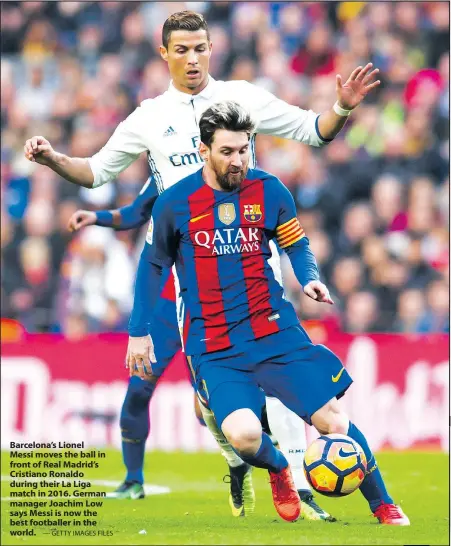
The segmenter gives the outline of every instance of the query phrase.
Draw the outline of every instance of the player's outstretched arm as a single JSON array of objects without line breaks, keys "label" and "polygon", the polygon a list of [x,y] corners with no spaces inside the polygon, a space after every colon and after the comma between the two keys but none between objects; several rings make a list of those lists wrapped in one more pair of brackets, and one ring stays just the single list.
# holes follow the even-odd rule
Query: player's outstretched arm
[{"label": "player's outstretched arm", "polygon": [[73,232],[90,225],[96,225],[113,228],[118,231],[123,231],[133,229],[141,226],[148,222],[152,213],[153,206],[158,196],[157,189],[148,182],[134,201],[129,205],[116,209],[110,210],[92,211],[78,210],[72,215],[68,223],[68,229]]},{"label": "player's outstretched arm", "polygon": [[143,188],[140,193],[132,203],[121,208],[110,211],[99,211],[96,213],[97,219],[96,224],[101,226],[112,227],[119,231],[133,229],[142,226],[150,220],[152,213],[153,207],[158,196],[158,192],[156,187],[149,179]]},{"label": "player's outstretched arm", "polygon": [[331,109],[324,112],[320,115],[317,121],[319,135],[326,141],[331,140],[336,136],[345,124],[353,109],[357,107],[371,91],[380,85],[380,80],[375,80],[379,72],[377,68],[371,71],[373,65],[369,62],[365,67],[359,66],[353,71],[347,81],[343,85],[341,75],[336,75],[336,85],[337,101]]},{"label": "player's outstretched arm", "polygon": [[145,139],[146,129],[149,122],[147,109],[138,107],[122,122],[118,126],[104,147],[90,158],[73,158],[55,151],[48,140],[41,136],[35,136],[27,140],[24,147],[25,157],[29,160],[49,167],[62,177],[75,184],[89,188],[98,187],[112,180],[138,158],[141,153],[147,150]]},{"label": "player's outstretched arm", "polygon": [[56,152],[48,140],[41,136],[34,136],[26,141],[24,148],[25,157],[31,162],[35,162],[48,167],[67,180],[75,184],[89,188],[93,188],[94,178],[89,162],[86,158],[72,158],[63,154]]},{"label": "player's outstretched arm", "polygon": [[84,227],[91,225],[98,225],[102,227],[106,227],[113,228],[118,231],[123,231],[133,229],[144,225],[150,218],[151,214],[135,206],[135,202],[119,209],[95,211],[77,210],[70,218],[68,224],[68,230],[72,232],[78,231]]},{"label": "player's outstretched arm", "polygon": [[361,66],[356,68],[346,82],[342,84],[341,76],[337,74],[336,85],[337,101],[333,107],[319,115],[311,110],[305,110],[279,99],[275,95],[260,87],[245,81],[234,83],[237,101],[246,105],[256,119],[257,125],[257,133],[266,134],[294,140],[316,147],[324,146],[334,138],[344,125],[352,110],[361,103],[365,96],[380,84],[379,80],[373,81],[379,71],[376,69],[371,72],[372,64],[370,63],[363,68]]},{"label": "player's outstretched arm", "polygon": [[70,232],[74,232],[78,231],[83,228],[97,223],[97,217],[96,213],[92,211],[82,210],[78,210],[70,217],[67,228]]}]

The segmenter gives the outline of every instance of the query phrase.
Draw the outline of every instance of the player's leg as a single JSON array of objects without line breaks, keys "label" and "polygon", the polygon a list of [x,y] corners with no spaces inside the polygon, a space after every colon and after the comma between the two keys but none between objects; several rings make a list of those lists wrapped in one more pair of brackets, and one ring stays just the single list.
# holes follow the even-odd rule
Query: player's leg
[{"label": "player's leg", "polygon": [[264,363],[259,370],[258,381],[267,393],[278,397],[288,407],[308,423],[314,425],[320,432],[326,434],[335,432],[348,435],[360,444],[366,455],[369,471],[361,486],[361,490],[374,514],[381,522],[402,525],[408,524],[408,520],[399,507],[395,506],[387,491],[374,457],[363,434],[351,423],[337,401],[346,391],[352,383],[351,378],[336,355],[324,346],[312,344],[301,327],[294,327],[278,334],[279,338],[271,340],[276,347],[282,344],[291,348],[289,354],[280,356],[280,350],[274,350],[276,356]]},{"label": "player's leg", "polygon": [[255,493],[252,480],[252,473],[253,467],[245,462],[235,451],[227,439],[217,425],[215,417],[212,411],[203,403],[199,401],[199,405],[205,422],[220,448],[221,453],[227,462],[229,470],[222,480],[230,484],[229,505],[234,517],[250,515],[255,511]]},{"label": "player's leg", "polygon": [[204,396],[200,398],[204,401],[199,401],[199,394],[197,395],[198,401],[198,406],[206,426],[220,447],[221,453],[226,460],[230,470],[231,469],[237,468],[245,464],[243,460],[239,457],[230,444],[217,424],[214,414],[209,408]]},{"label": "player's leg", "polygon": [[403,525],[410,525],[409,520],[400,507],[396,505],[388,492],[374,455],[363,433],[359,430],[357,426],[350,421],[347,415],[342,409],[338,400],[335,398],[328,402],[311,416],[312,423],[321,434],[329,434],[333,433],[344,434],[355,440],[362,448],[367,459],[368,471],[360,487],[361,492],[367,501],[374,515],[382,524]]},{"label": "player's leg", "polygon": [[[235,452],[217,425],[214,415],[208,406],[207,395],[204,391],[203,385],[198,385],[191,364],[191,360],[189,356],[186,360],[191,382],[196,393],[199,397],[199,401],[203,401],[198,404],[198,409],[202,412],[203,421],[218,444],[221,453],[227,462],[229,470],[228,474],[222,479],[229,479],[230,486],[229,503],[233,517],[242,516],[253,513],[255,508],[255,494],[252,481],[252,467],[243,461]],[[186,342],[190,323],[189,316],[185,315],[185,307],[180,297],[177,301],[177,319],[181,338]],[[177,286],[178,281],[175,276],[174,281]]]},{"label": "player's leg", "polygon": [[266,413],[270,431],[276,440],[281,450],[289,462],[293,476],[293,478],[298,490],[303,490],[310,491],[310,487],[303,471],[303,463],[304,455],[307,445],[305,430],[305,423],[277,398],[266,396]]},{"label": "player's leg", "polygon": [[155,389],[157,378],[152,376],[145,380],[133,375],[130,379],[120,416],[123,461],[126,468],[126,476],[124,482],[114,492],[106,494],[108,498],[130,499],[134,500],[144,498],[145,494],[143,486],[144,481],[143,472],[145,445],[150,430],[149,411],[150,400]]},{"label": "player's leg", "polygon": [[[222,422],[221,429],[233,447],[240,455],[245,460],[251,465],[269,470],[274,473],[277,473],[288,466],[288,462],[280,450],[275,447],[267,434],[263,432],[260,421],[256,413],[254,404],[244,401],[250,399],[252,395],[252,388],[246,393],[247,387],[239,386],[232,384],[220,390],[233,389],[229,393],[234,395],[239,388],[241,397],[239,396],[244,402],[237,401],[237,405],[243,405],[243,407],[233,411],[225,416]],[[253,409],[245,405],[254,406]],[[215,395],[220,396],[216,392]]]},{"label": "player's leg", "polygon": [[217,424],[213,413],[208,406],[208,396],[204,389],[203,385],[197,386],[194,377],[193,372],[188,360],[187,362],[193,387],[196,391],[197,407],[203,417],[203,421],[218,444],[221,453],[226,460],[229,468],[229,472],[223,479],[230,484],[229,505],[234,517],[250,515],[255,511],[255,494],[252,481],[252,473],[253,467],[242,460],[232,447]]},{"label": "player's leg", "polygon": [[153,374],[147,376],[145,380],[137,376],[131,376],[121,412],[120,419],[123,461],[127,471],[125,480],[116,491],[108,494],[108,498],[126,498],[135,499],[144,497],[144,479],[143,472],[146,441],[150,431],[149,405],[159,378],[181,348],[181,342],[176,317],[176,307],[175,302],[161,297],[158,302],[157,312],[160,319],[149,329],[154,341],[157,362],[152,364]]},{"label": "player's leg", "polygon": [[233,447],[248,464],[257,467],[267,469],[269,474],[275,508],[281,517],[288,521],[294,521],[299,518],[301,511],[300,499],[293,480],[288,462],[282,452],[275,447],[271,439],[262,429],[260,419],[257,414],[259,406],[255,404],[255,393],[259,390],[256,385],[238,383],[234,384],[229,382],[217,388],[214,394],[216,400],[232,395],[237,397],[235,406],[245,406],[235,410],[218,410],[222,422],[221,429]]},{"label": "player's leg", "polygon": [[307,447],[307,443],[305,423],[301,418],[283,404],[279,399],[266,396],[266,412],[270,431],[274,436],[279,446],[289,463],[293,477],[294,482],[302,502],[302,518],[313,521],[325,521],[332,522],[337,520],[319,506],[315,500],[309,484],[305,476],[303,465],[305,452]]},{"label": "player's leg", "polygon": [[214,414],[217,424],[233,448],[247,464],[267,469],[270,475],[274,504],[280,516],[285,520],[293,521],[300,516],[300,499],[293,482],[288,463],[281,451],[276,448],[267,434],[263,432],[261,427],[262,391],[255,382],[253,373],[229,367],[243,355],[234,353],[233,349],[222,351],[219,356],[214,353],[193,358],[193,367],[197,380],[197,385],[203,385],[210,409]]},{"label": "player's leg", "polygon": [[[153,375],[147,375],[145,380],[137,376],[131,376],[120,416],[123,461],[126,468],[126,476],[124,482],[113,492],[108,494],[106,498],[126,498],[134,500],[144,498],[144,477],[143,473],[146,442],[150,431],[150,423],[149,406],[159,378],[170,363],[177,352],[176,344],[181,344],[177,328],[175,332],[165,328],[164,333],[165,337],[155,336],[155,351],[160,359],[152,365]],[[162,339],[165,339],[165,346],[162,348]]]},{"label": "player's leg", "polygon": [[194,404],[195,414],[200,424],[206,427],[205,418],[210,424],[209,428],[221,449],[221,453],[227,460],[229,467],[229,473],[224,477],[224,481],[230,484],[229,504],[231,508],[233,516],[237,517],[252,514],[255,508],[255,494],[252,481],[252,473],[253,467],[244,462],[235,452],[223,434],[218,428],[212,412],[199,401],[198,395],[194,391]]}]

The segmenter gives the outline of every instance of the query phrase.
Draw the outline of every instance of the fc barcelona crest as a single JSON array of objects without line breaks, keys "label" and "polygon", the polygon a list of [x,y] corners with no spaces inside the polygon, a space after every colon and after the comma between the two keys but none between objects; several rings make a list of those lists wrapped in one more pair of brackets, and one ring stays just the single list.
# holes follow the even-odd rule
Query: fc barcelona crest
[{"label": "fc barcelona crest", "polygon": [[244,214],[243,212],[244,217],[248,222],[255,223],[261,220],[262,216],[261,205],[259,204],[254,204],[252,205],[244,205]]},{"label": "fc barcelona crest", "polygon": [[219,220],[226,225],[230,225],[235,220],[236,216],[235,207],[233,203],[224,203],[219,205],[218,212]]}]

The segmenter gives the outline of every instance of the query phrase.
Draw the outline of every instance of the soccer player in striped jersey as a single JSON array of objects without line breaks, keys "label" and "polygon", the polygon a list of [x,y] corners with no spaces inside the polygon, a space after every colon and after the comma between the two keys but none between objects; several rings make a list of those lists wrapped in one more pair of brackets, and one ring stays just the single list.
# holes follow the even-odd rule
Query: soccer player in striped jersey
[{"label": "soccer player in striped jersey", "polygon": [[[143,472],[145,449],[145,443],[150,431],[149,406],[157,381],[153,381],[153,377],[159,378],[181,347],[181,343],[176,316],[176,299],[173,277],[168,268],[162,276],[161,284],[162,288],[158,305],[158,318],[151,331],[152,337],[156,340],[155,347],[157,362],[153,365],[152,376],[143,376],[133,375],[130,379],[120,416],[123,459],[127,472],[124,482],[112,493],[107,494],[108,498],[129,499],[139,499],[145,497]],[[97,211],[77,210],[70,219],[68,229],[75,232],[90,225],[96,225],[122,230],[134,229],[150,221],[153,206],[158,195],[155,185],[149,179],[135,200],[130,204],[119,209]],[[212,432],[229,465],[230,491],[229,502],[233,515],[237,516],[252,512],[255,501],[250,472],[251,468],[238,457],[220,431],[215,427]],[[303,502],[303,518],[311,520],[335,521],[335,519],[317,505],[310,490],[302,489],[302,485],[297,481],[298,490]],[[195,396],[195,413],[201,424],[205,425],[202,413],[202,408],[206,413],[207,405],[199,407],[199,397]],[[263,409],[262,424],[267,432],[271,434],[265,405]],[[302,453],[292,454],[292,459],[302,468]],[[281,403],[273,397],[269,402],[274,405]],[[302,447],[302,438],[292,440]],[[299,472],[296,477],[299,481]]]},{"label": "soccer player in striped jersey", "polygon": [[201,139],[200,152],[205,162],[205,167],[172,187],[157,199],[152,215],[150,234],[139,263],[133,311],[130,319],[127,361],[132,368],[138,364],[149,370],[155,359],[152,342],[146,327],[149,305],[152,310],[158,299],[159,279],[164,268],[176,266],[182,296],[189,318],[185,349],[193,376],[224,434],[243,460],[252,465],[268,470],[276,510],[283,519],[294,522],[300,515],[301,506],[288,461],[262,430],[260,420],[262,405],[260,386],[269,396],[274,396],[322,434],[339,433],[348,435],[362,445],[370,469],[360,487],[374,515],[382,524],[409,525],[409,520],[388,493],[373,454],[362,432],[350,421],[338,402],[353,381],[336,355],[322,345],[314,345],[299,323],[293,306],[287,301],[268,261],[272,257],[269,241],[275,239],[288,255],[297,278],[307,295],[319,302],[333,304],[326,286],[320,281],[316,261],[297,217],[295,203],[290,193],[278,179],[264,171],[249,168],[249,142],[255,126],[249,113],[235,102],[227,101],[212,106],[204,112],[199,123]]}]

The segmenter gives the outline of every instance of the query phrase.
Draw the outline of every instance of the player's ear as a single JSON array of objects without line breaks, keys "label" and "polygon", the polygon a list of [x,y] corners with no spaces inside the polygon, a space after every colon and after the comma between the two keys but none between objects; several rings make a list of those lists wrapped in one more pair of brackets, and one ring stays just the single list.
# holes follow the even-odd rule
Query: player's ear
[{"label": "player's ear", "polygon": [[202,142],[200,142],[199,148],[199,152],[203,160],[206,161],[208,160],[209,150],[209,148]]},{"label": "player's ear", "polygon": [[160,56],[161,56],[163,60],[167,62],[168,58],[168,52],[166,48],[162,45],[159,48]]}]

